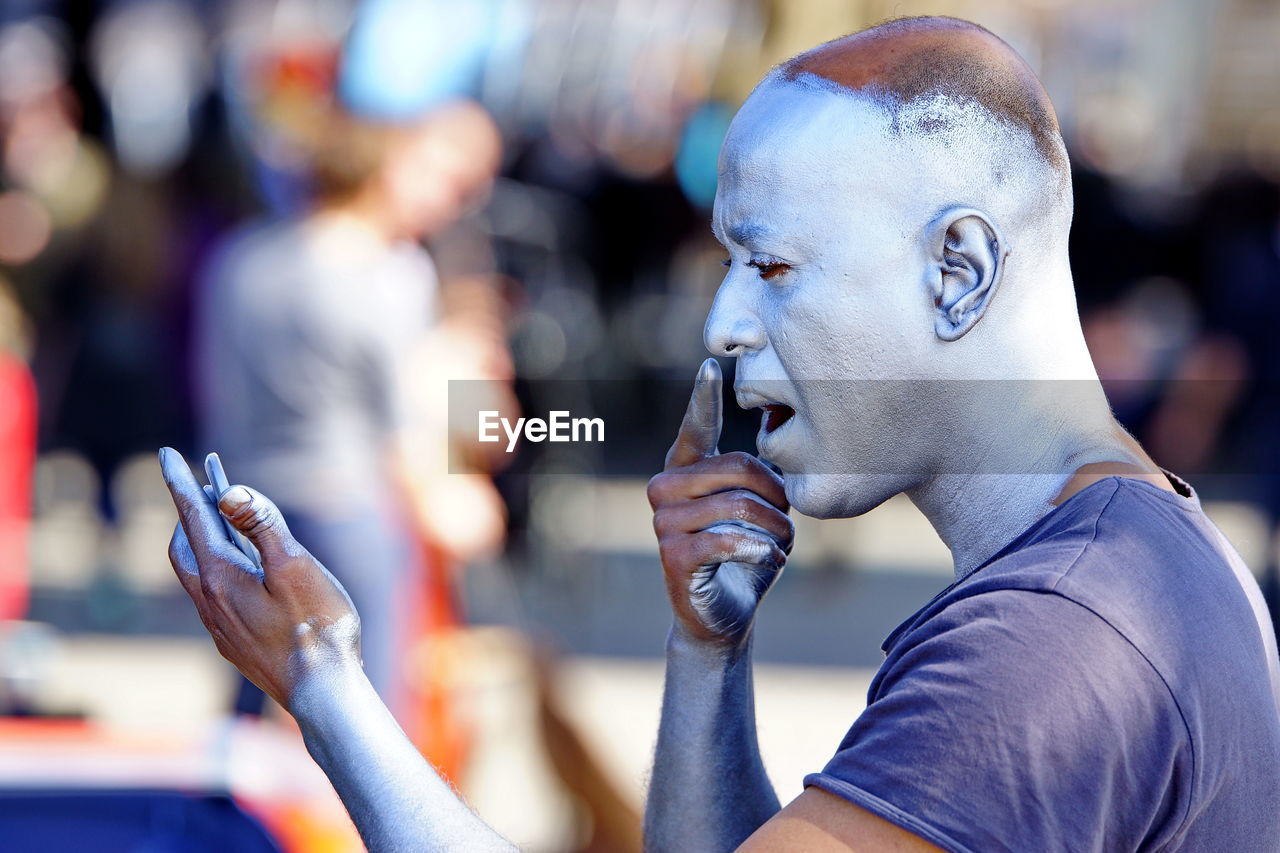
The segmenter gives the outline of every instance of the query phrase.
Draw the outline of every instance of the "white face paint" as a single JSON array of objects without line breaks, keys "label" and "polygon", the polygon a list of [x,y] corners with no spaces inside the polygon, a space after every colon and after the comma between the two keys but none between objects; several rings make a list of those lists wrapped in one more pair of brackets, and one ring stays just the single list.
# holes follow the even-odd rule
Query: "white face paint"
[{"label": "white face paint", "polygon": [[[759,453],[783,470],[789,500],[800,512],[817,517],[857,516],[946,466],[944,458],[961,439],[954,406],[911,380],[990,378],[991,367],[1037,330],[1007,317],[997,325],[1014,326],[1014,332],[977,328],[958,341],[944,343],[935,333],[930,277],[938,275],[938,262],[926,245],[926,227],[949,205],[970,205],[997,215],[1024,205],[1034,148],[1029,139],[993,166],[974,153],[993,140],[972,117],[973,105],[928,104],[927,109],[962,119],[933,137],[903,130],[903,112],[893,133],[891,113],[872,99],[830,87],[775,78],[764,81],[737,114],[722,150],[712,228],[730,255],[730,267],[706,324],[705,337],[710,351],[738,357],[736,388],[741,406],[781,403],[796,412],[791,418],[765,416],[757,440]],[[1064,282],[1073,314],[1068,271]]]}]

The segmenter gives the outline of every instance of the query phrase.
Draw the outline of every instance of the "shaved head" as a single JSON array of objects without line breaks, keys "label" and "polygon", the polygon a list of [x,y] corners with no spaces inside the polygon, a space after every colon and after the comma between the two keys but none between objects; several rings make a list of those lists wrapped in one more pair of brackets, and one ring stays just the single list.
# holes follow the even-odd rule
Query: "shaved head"
[{"label": "shaved head", "polygon": [[[735,384],[748,401],[767,397],[771,408],[756,440],[759,453],[783,472],[787,497],[800,512],[819,517],[856,516],[898,493],[919,487],[927,476],[1007,438],[1000,423],[1006,408],[968,391],[987,381],[1096,378],[1079,326],[1067,252],[1072,203],[1069,169],[1053,110],[1036,77],[1009,46],[981,27],[946,17],[896,20],[815,48],[770,71],[733,118],[721,150],[712,228],[728,255],[727,271],[703,331],[710,352],[737,359]],[[1041,407],[1023,389],[1058,387],[1051,382],[1018,386],[1021,411]],[[1044,405],[1066,411],[1061,399]]]},{"label": "shaved head", "polygon": [[[1008,44],[978,24],[947,17],[919,17],[893,20],[818,46],[784,63],[778,70],[785,79],[793,80],[809,74],[851,91],[884,96],[904,105],[928,96],[940,95],[978,104],[996,118],[1029,132],[1043,158],[1056,169],[1066,171],[1068,166],[1057,120],[1050,100],[1034,73]],[[910,129],[926,132],[934,129],[926,118]]]}]

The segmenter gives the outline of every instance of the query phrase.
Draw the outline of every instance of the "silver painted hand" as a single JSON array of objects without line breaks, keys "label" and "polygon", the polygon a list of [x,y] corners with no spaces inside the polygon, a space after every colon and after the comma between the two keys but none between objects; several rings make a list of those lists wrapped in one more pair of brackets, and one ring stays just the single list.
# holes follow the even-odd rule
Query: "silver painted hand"
[{"label": "silver painted hand", "polygon": [[701,367],[678,435],[667,456],[665,470],[650,481],[648,490],[666,583],[675,616],[675,631],[694,641],[736,646],[747,638],[758,605],[783,568],[794,534],[781,478],[757,458],[745,453],[719,454],[717,447],[722,421],[722,378],[718,364],[710,358]]}]

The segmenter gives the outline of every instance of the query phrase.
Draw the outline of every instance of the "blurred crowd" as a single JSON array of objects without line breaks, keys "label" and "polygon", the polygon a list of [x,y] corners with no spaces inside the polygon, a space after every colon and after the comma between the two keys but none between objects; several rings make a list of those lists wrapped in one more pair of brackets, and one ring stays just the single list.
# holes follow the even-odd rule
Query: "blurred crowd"
[{"label": "blurred crowd", "polygon": [[[536,379],[609,379],[619,385],[617,437],[634,457],[661,460],[669,416],[654,430],[655,380],[686,380],[702,355],[700,327],[719,280],[721,254],[707,227],[719,145],[736,105],[768,66],[803,48],[892,14],[945,12],[972,18],[1006,36],[1039,70],[1058,108],[1073,160],[1076,200],[1072,260],[1087,337],[1118,414],[1163,465],[1189,477],[1209,496],[1251,502],[1275,529],[1280,518],[1280,398],[1274,384],[1280,356],[1280,67],[1264,33],[1280,33],[1280,11],[1245,0],[1103,4],[960,2],[923,4],[762,0],[218,0],[8,0],[0,10],[0,617],[120,632],[182,630],[187,617],[139,610],[139,596],[173,594],[158,564],[172,519],[152,468],[156,447],[173,444],[194,459],[218,449],[231,475],[271,493],[377,626],[393,626],[410,600],[412,625],[365,641],[378,686],[427,732],[450,731],[424,684],[396,683],[390,648],[406,635],[428,636],[458,622],[455,579],[461,565],[503,553],[526,573],[544,570],[530,529],[532,472],[585,464],[527,452],[509,469],[449,425],[442,409],[448,379],[489,379],[494,410],[544,409]],[[428,747],[446,767],[459,747],[447,738]]]}]

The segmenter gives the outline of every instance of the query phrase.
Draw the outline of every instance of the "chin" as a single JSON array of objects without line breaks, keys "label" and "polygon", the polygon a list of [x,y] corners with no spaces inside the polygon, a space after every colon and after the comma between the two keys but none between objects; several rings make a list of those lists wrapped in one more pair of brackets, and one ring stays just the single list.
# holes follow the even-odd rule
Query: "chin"
[{"label": "chin", "polygon": [[801,514],[820,519],[857,517],[875,508],[907,487],[900,477],[887,475],[823,474],[793,474],[784,472],[784,485],[788,501]]}]

